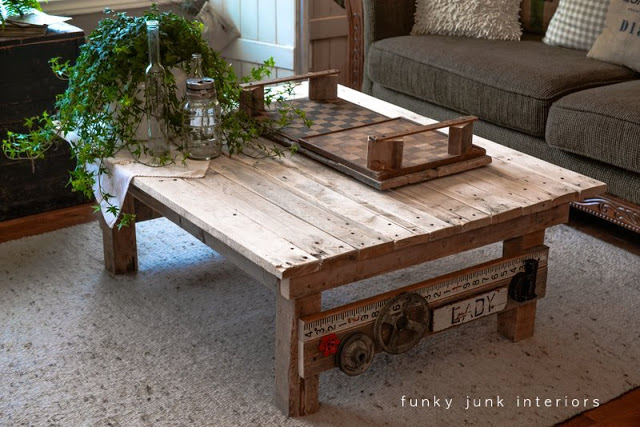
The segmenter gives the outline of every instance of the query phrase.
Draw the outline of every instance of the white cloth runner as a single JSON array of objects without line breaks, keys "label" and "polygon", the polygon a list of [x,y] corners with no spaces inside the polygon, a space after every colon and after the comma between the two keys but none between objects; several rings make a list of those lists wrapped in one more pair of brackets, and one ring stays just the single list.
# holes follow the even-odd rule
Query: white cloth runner
[{"label": "white cloth runner", "polygon": [[[103,174],[96,178],[96,182],[93,187],[95,197],[99,203],[106,223],[112,228],[117,222],[117,216],[107,210],[110,205],[117,207],[119,211],[125,199],[131,180],[136,176],[145,177],[201,178],[206,174],[210,161],[193,160],[187,159],[185,165],[181,161],[181,154],[179,154],[176,164],[159,167],[147,166],[134,160],[130,153],[120,153],[113,158],[105,159],[104,166],[110,171],[109,175]],[[87,169],[96,172],[99,167],[95,164],[91,164]],[[112,196],[107,203],[101,195],[106,193]],[[148,163],[152,159],[141,157],[143,163]],[[101,186],[102,194],[98,186]]]},{"label": "white cloth runner", "polygon": [[[176,164],[159,167],[146,166],[142,163],[151,163],[151,157],[141,156],[139,162],[133,159],[129,152],[124,151],[111,158],[105,159],[103,166],[109,170],[110,174],[97,175],[98,165],[94,163],[87,167],[88,171],[96,173],[96,181],[93,186],[94,195],[99,204],[106,223],[112,228],[116,224],[118,217],[106,209],[110,206],[116,206],[119,212],[126,196],[132,179],[137,176],[144,177],[201,178],[206,175],[210,161],[194,160],[187,159],[185,163],[182,163],[182,154],[177,154]],[[61,136],[72,145],[77,142],[78,136],[73,131]],[[103,199],[102,194],[107,194],[111,195],[108,202]]]}]

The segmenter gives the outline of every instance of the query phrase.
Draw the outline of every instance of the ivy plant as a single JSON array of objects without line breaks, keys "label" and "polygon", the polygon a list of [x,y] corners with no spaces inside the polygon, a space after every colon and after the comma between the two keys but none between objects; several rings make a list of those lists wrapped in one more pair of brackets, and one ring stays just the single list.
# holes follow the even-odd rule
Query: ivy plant
[{"label": "ivy plant", "polygon": [[[71,173],[70,182],[72,189],[91,197],[96,182],[101,197],[109,205],[107,209],[117,216],[121,212],[108,201],[112,196],[101,189],[99,177],[109,172],[104,160],[125,150],[138,160],[146,151],[145,141],[135,138],[137,128],[145,116],[145,100],[140,88],[144,82],[148,56],[146,21],[152,19],[160,22],[161,62],[166,69],[180,69],[189,74],[191,54],[198,53],[202,56],[203,74],[214,78],[222,113],[221,128],[224,142],[230,155],[256,152],[278,157],[284,153],[276,148],[268,148],[258,142],[257,137],[275,131],[299,116],[309,125],[302,111],[286,101],[293,88],[288,86],[282,91],[272,91],[266,96],[265,103],[270,104],[279,112],[277,120],[258,120],[237,107],[242,89],[238,78],[230,64],[208,46],[201,34],[203,25],[169,12],[162,12],[154,5],[142,17],[132,17],[122,13],[110,13],[89,36],[74,64],[51,59],[52,70],[61,78],[68,79],[68,86],[65,92],[57,96],[54,113],[26,119],[27,134],[9,133],[2,143],[3,150],[8,157],[14,159],[41,159],[48,149],[61,142],[57,135],[74,132],[79,140],[71,146],[77,165]],[[163,113],[171,135],[181,135],[183,118],[174,75],[167,71],[165,81],[168,95]],[[260,80],[269,76],[274,65],[273,59],[268,59],[245,80]],[[128,225],[134,216],[123,212],[118,226]],[[154,159],[154,164],[166,165],[180,158]],[[179,138],[175,138],[176,149],[186,157]]]},{"label": "ivy plant", "polygon": [[[17,15],[22,16],[30,10],[35,9],[40,11],[42,10],[38,0],[4,0],[0,2],[0,6],[3,6],[6,15]],[[5,18],[4,13],[0,13],[0,23],[3,27],[5,23]]]}]

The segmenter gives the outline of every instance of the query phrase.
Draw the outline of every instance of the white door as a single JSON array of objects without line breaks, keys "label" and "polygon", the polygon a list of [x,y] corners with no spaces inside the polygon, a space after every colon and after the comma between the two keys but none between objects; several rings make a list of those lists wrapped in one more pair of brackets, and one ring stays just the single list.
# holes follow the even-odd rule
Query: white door
[{"label": "white door", "polygon": [[239,76],[248,75],[252,67],[273,56],[276,66],[276,77],[283,77],[306,71],[303,60],[298,57],[301,53],[296,47],[305,45],[300,40],[303,33],[300,29],[301,19],[304,15],[305,6],[305,0],[213,0],[214,5],[231,19],[239,30],[241,36],[226,47],[222,52],[222,56],[230,61]]}]

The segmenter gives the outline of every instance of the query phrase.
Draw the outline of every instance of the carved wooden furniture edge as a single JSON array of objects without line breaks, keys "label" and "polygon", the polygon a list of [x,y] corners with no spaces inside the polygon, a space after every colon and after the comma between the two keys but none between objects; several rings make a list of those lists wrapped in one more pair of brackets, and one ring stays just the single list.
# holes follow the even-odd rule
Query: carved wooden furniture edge
[{"label": "carved wooden furniture edge", "polygon": [[362,0],[346,0],[345,5],[348,23],[348,55],[347,68],[346,85],[351,88],[356,90],[360,90],[362,85],[364,61],[363,27],[364,21]]},{"label": "carved wooden furniture edge", "polygon": [[628,229],[640,234],[640,206],[631,203],[606,193],[600,196],[588,198],[578,202],[572,202],[572,206],[578,209]]}]

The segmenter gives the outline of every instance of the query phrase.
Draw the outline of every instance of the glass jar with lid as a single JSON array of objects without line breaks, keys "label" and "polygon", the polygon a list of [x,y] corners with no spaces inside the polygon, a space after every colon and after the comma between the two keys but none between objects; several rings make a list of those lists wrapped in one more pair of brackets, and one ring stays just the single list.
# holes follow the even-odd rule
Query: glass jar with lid
[{"label": "glass jar with lid", "polygon": [[204,160],[215,158],[221,154],[222,146],[220,127],[221,113],[213,79],[206,77],[201,78],[192,78],[187,80],[186,100],[183,107],[185,120],[184,125],[186,139],[185,144],[190,158]]}]

